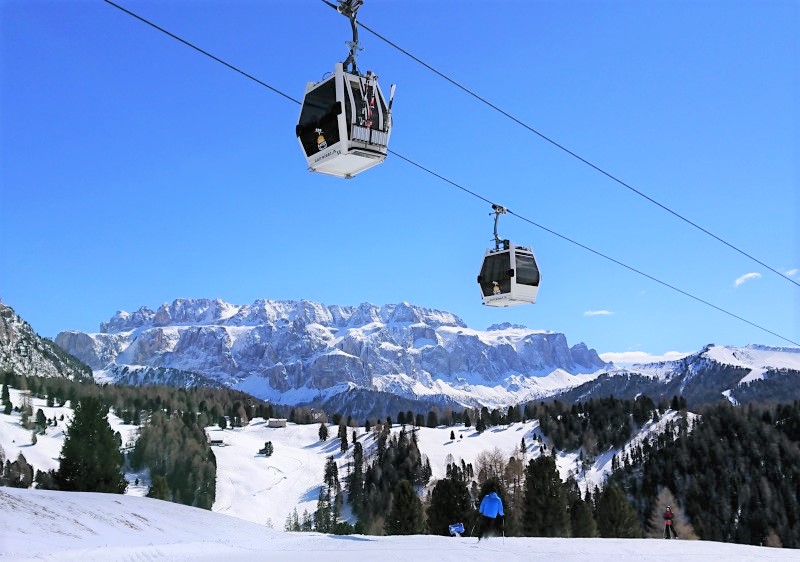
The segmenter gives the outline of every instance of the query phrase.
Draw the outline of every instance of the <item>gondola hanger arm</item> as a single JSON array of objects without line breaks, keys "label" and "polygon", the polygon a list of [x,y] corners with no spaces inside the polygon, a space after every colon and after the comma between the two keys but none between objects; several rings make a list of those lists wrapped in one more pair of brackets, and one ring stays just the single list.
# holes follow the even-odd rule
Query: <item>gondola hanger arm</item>
[{"label": "gondola hanger arm", "polygon": [[508,212],[506,208],[500,205],[492,204],[493,212],[489,214],[495,214],[494,223],[494,234],[495,250],[500,250],[502,245],[504,249],[508,249],[509,245],[509,240],[501,239],[498,234],[498,226],[499,216]]},{"label": "gondola hanger arm", "polygon": [[358,33],[358,26],[356,21],[358,9],[363,5],[363,0],[339,0],[338,6],[327,0],[321,0],[326,4],[349,19],[351,25],[352,35],[352,41],[346,42],[349,48],[348,56],[343,65],[348,72],[358,75],[356,61],[357,51],[362,50],[359,46]]}]

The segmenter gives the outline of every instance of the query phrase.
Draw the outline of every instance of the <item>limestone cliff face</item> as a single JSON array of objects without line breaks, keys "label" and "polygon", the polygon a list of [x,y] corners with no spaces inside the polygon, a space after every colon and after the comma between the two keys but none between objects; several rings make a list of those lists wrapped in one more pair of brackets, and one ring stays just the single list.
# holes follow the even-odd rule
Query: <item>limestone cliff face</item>
[{"label": "limestone cliff face", "polygon": [[329,306],[312,302],[258,300],[249,305],[235,305],[216,299],[179,299],[154,311],[144,306],[134,313],[118,312],[94,334],[73,331],[61,332],[55,342],[95,370],[119,372],[119,366],[161,368],[191,372],[225,385],[242,388],[261,398],[284,399],[286,394],[330,391],[335,388],[358,387],[369,389],[386,388],[388,378],[394,391],[414,396],[422,392],[447,392],[447,388],[498,387],[512,376],[517,389],[521,379],[542,377],[558,370],[575,375],[594,372],[607,365],[583,343],[570,348],[563,334],[529,330],[520,326],[500,325],[485,331],[470,330],[456,315],[403,303],[392,305]]}]

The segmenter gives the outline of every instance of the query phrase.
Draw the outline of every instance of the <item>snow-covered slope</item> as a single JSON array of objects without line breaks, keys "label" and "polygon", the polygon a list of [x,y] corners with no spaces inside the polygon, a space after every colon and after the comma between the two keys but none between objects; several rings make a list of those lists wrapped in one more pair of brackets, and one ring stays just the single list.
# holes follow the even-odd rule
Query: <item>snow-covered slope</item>
[{"label": "snow-covered slope", "polygon": [[[213,446],[217,467],[216,500],[211,510],[283,531],[287,517],[296,509],[301,518],[304,511],[314,513],[323,479],[325,462],[332,456],[338,464],[340,478],[344,478],[352,458],[352,441],[347,453],[341,454],[338,437],[322,443],[318,436],[319,424],[299,425],[290,423],[284,428],[269,428],[262,418],[254,418],[246,427],[221,430],[217,426],[205,429],[210,440],[223,442],[221,446]],[[474,464],[482,452],[499,450],[504,458],[520,457],[519,449],[523,438],[526,444],[525,459],[530,460],[542,454],[538,444],[539,426],[537,420],[490,428],[483,433],[461,426],[416,429],[419,449],[430,461],[433,480],[445,477],[448,460]],[[72,410],[69,406],[47,407],[44,400],[32,397],[31,402],[34,414],[40,407],[47,418],[59,420],[57,427],[49,427],[45,435],[38,435],[36,444],[31,444],[31,432],[22,428],[18,411],[8,415],[0,413],[0,444],[8,461],[14,461],[21,452],[33,469],[45,471],[58,468],[58,459],[64,439],[64,430],[72,419]],[[575,476],[582,488],[601,486],[610,470],[612,457],[621,451],[610,449],[584,470],[579,467],[577,452],[560,452],[556,461],[561,477]],[[114,431],[119,431],[124,445],[134,442],[138,426],[124,424],[111,412],[108,419]],[[145,494],[149,483],[147,474],[125,474],[130,484],[126,494],[140,496]],[[677,414],[668,411],[656,425],[649,424],[630,442],[629,447],[663,428]],[[354,429],[367,457],[374,451],[375,436],[361,428],[348,429],[349,440]],[[273,442],[274,454],[269,457],[257,454],[267,441]],[[15,406],[22,405],[23,393],[11,388],[10,397]],[[397,433],[403,428],[396,424],[391,431]],[[335,435],[335,426],[328,433]]]},{"label": "snow-covered slope", "polygon": [[632,398],[643,393],[655,400],[664,398],[669,400],[674,396],[683,396],[691,407],[726,399],[735,404],[761,400],[779,400],[788,401],[800,399],[800,347],[770,347],[759,345],[750,345],[743,347],[715,346],[711,343],[698,352],[677,360],[612,368],[580,386],[560,392],[556,397],[567,402],[582,401],[598,396],[612,395],[619,398]]},{"label": "snow-covered slope", "polygon": [[[21,426],[21,413],[15,411],[7,415],[0,412],[0,449],[8,462],[14,462],[21,453],[34,470],[45,472],[58,469],[60,452],[63,446],[65,431],[72,421],[73,411],[69,400],[62,406],[47,406],[46,401],[39,398],[31,398],[29,392],[22,392],[14,388],[9,388],[9,397],[14,407],[20,408],[25,400],[29,400],[34,416],[40,408],[47,420],[55,420],[56,425],[48,425],[44,434],[36,435],[36,444],[32,443],[32,431]],[[119,432],[124,448],[132,445],[135,441],[139,426],[125,424],[111,411],[108,415],[109,424],[114,431]],[[139,474],[128,474],[129,486],[127,493],[133,495],[144,495],[147,491],[147,487],[143,481],[138,486],[134,483]]]},{"label": "snow-covered slope", "polygon": [[217,299],[179,299],[154,311],[144,307],[133,313],[119,312],[101,327],[101,333],[61,332],[55,342],[92,367],[102,380],[120,380],[124,365],[140,379],[166,377],[189,379],[185,373],[196,373],[209,382],[240,389],[273,403],[290,404],[308,403],[352,387],[389,392],[405,398],[438,401],[443,396],[463,405],[499,407],[544,396],[557,383],[561,388],[585,382],[586,376],[608,365],[583,343],[569,347],[563,334],[503,324],[482,332],[468,328],[456,315],[403,303],[379,307],[365,302],[357,307],[328,306],[313,302],[259,300],[249,305],[233,305]]},{"label": "snow-covered slope", "polygon": [[800,372],[800,348],[792,347],[771,347],[759,345],[749,345],[743,348],[738,348],[726,346],[715,346],[707,349],[705,356],[719,363],[750,369],[750,373],[739,382],[741,384],[762,378],[768,370],[788,369]]},{"label": "snow-covered slope", "polygon": [[752,344],[744,347],[718,346],[709,344],[699,352],[674,361],[632,365],[628,370],[653,376],[663,380],[668,379],[690,368],[696,371],[704,362],[713,362],[718,364],[746,369],[751,372],[750,380],[769,370],[775,370],[786,369],[800,372],[800,347],[774,347]]},{"label": "snow-covered slope", "polygon": [[[433,562],[495,559],[527,561],[538,556],[557,556],[564,561],[637,559],[648,560],[687,558],[702,560],[792,560],[796,553],[791,551],[695,541],[655,542],[651,540],[507,538],[477,544],[474,539],[425,536],[401,537],[348,536],[340,537],[282,531],[286,517],[296,508],[299,514],[314,510],[326,459],[333,456],[343,477],[350,455],[340,453],[338,439],[319,442],[317,424],[270,428],[258,417],[245,427],[232,429],[207,428],[208,436],[223,443],[213,448],[217,461],[217,497],[212,512],[141,497],[146,487],[146,474],[128,475],[129,481],[142,477],[139,487],[131,485],[126,495],[74,493],[0,488],[0,560],[27,561],[37,560],[124,561],[138,560],[193,561],[237,560],[252,556],[271,561],[295,560],[299,557],[318,556],[331,561],[373,560]],[[539,456],[537,421],[492,428],[480,435],[471,428],[458,427],[418,428],[419,449],[430,461],[434,479],[444,476],[447,460],[475,462],[480,453],[497,449],[505,456],[518,455],[522,438],[527,443],[526,458]],[[20,413],[0,414],[0,444],[11,461],[21,452],[36,470],[56,469],[65,427],[73,415],[69,405],[48,408],[42,399],[31,398],[34,413],[41,407],[47,417],[61,420],[30,445],[30,432],[19,427]],[[561,453],[556,461],[562,478],[574,473],[585,486],[602,482],[616,451],[608,451],[586,470],[580,470],[576,453]],[[657,424],[647,426],[626,447],[660,430],[676,414],[668,411]],[[108,419],[127,443],[134,437],[137,427],[123,424],[112,414]],[[355,429],[368,455],[375,439],[362,428]],[[266,441],[272,441],[275,453],[270,457],[256,454]],[[18,390],[10,389],[11,401],[19,407],[25,397]]]},{"label": "snow-covered slope", "polygon": [[702,541],[661,541],[642,539],[586,539],[494,538],[479,543],[473,538],[453,538],[434,536],[377,537],[373,536],[332,536],[313,533],[283,533],[232,517],[152,499],[106,494],[74,493],[0,488],[0,559],[18,562],[41,561],[115,562],[130,561],[213,562],[251,559],[284,562],[316,559],[334,562],[377,560],[388,562],[462,562],[493,560],[519,562],[547,558],[567,562],[618,562],[622,560],[711,560],[723,562],[743,561],[758,562],[797,560],[797,551]]}]

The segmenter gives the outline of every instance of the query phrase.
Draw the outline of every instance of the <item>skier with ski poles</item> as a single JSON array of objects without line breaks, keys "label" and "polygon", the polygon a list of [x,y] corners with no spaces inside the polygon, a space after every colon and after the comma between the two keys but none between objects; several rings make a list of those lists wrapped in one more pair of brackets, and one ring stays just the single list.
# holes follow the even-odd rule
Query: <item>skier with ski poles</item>
[{"label": "skier with ski poles", "polygon": [[670,506],[667,506],[663,516],[665,523],[665,527],[664,531],[665,535],[664,539],[671,539],[673,536],[676,540],[678,537],[673,525],[673,519],[674,515],[672,511]]},{"label": "skier with ski poles", "polygon": [[490,536],[490,531],[497,525],[498,518],[503,528],[503,537],[504,535],[504,513],[502,501],[495,491],[491,491],[483,497],[479,508],[479,512],[481,516],[481,522],[478,539],[479,541],[486,536]]}]

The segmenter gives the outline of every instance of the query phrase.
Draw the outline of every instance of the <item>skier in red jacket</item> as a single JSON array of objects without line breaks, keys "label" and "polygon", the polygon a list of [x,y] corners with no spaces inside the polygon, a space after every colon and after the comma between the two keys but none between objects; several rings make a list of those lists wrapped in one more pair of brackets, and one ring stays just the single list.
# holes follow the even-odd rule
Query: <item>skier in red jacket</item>
[{"label": "skier in red jacket", "polygon": [[[665,522],[664,537],[665,539],[669,539],[673,537],[677,539],[678,537],[673,525],[673,519],[674,515],[672,511],[670,506],[667,506],[663,516]],[[672,533],[672,537],[670,536]]]}]

